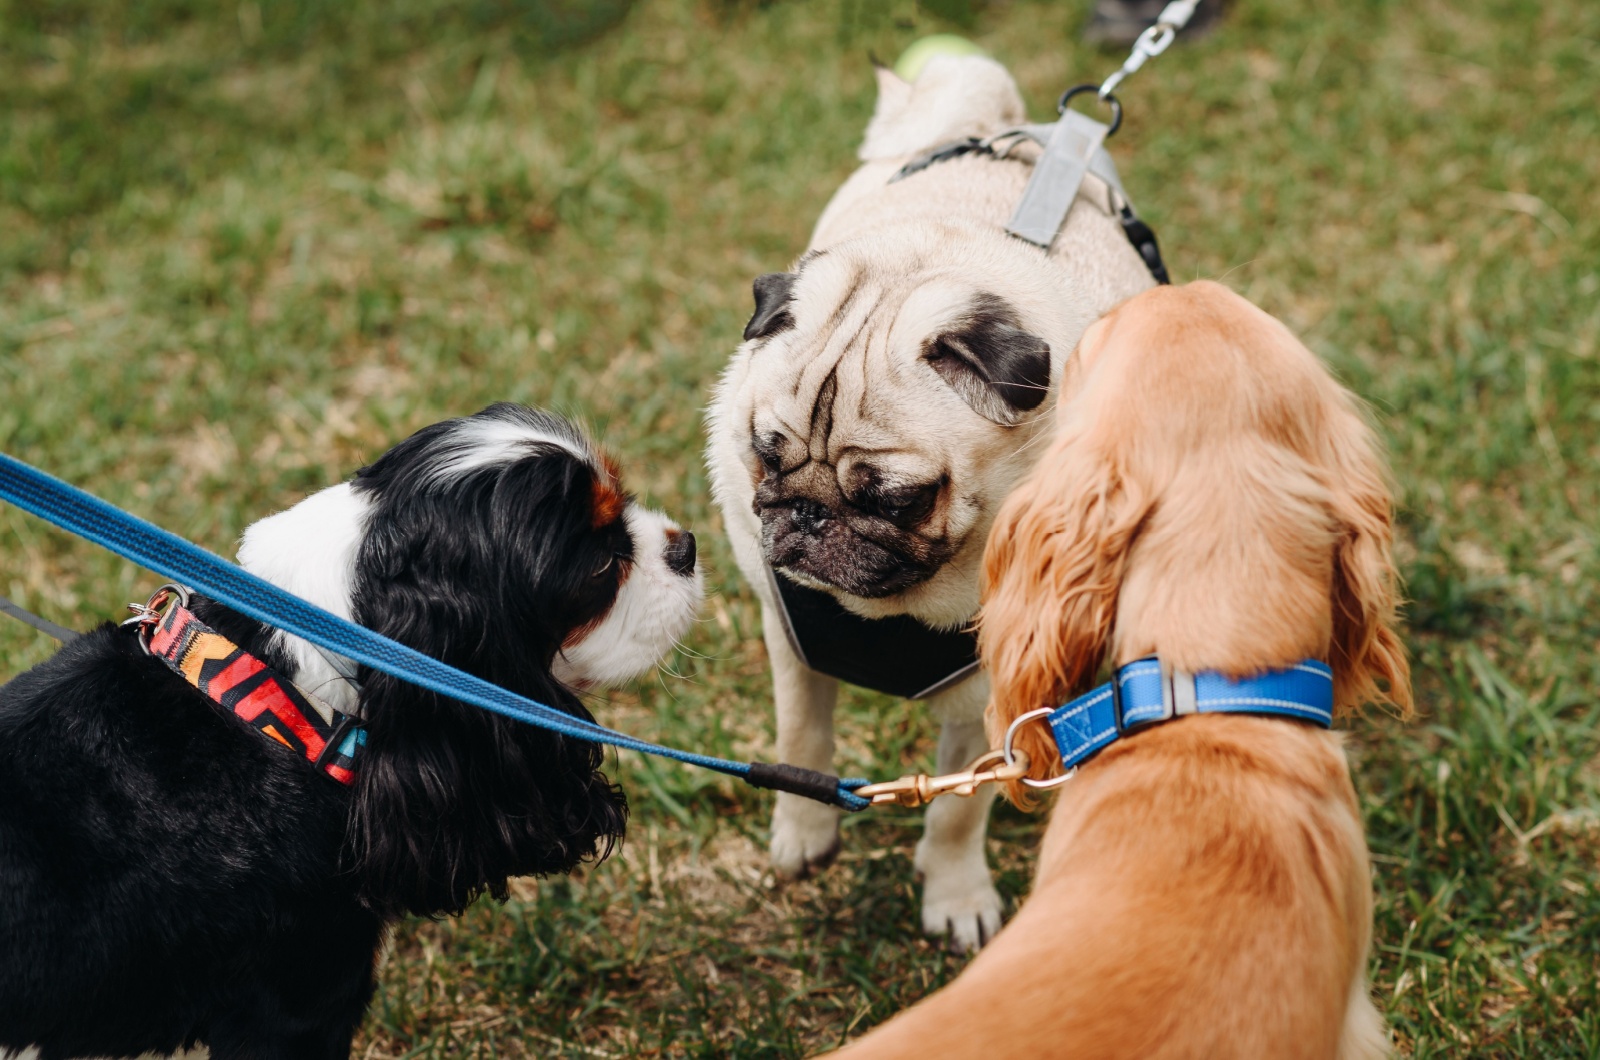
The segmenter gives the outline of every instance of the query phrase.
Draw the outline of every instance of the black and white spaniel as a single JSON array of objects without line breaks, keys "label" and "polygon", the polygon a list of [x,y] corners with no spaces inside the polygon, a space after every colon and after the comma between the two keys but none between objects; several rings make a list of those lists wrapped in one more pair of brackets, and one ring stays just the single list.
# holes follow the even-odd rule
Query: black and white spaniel
[{"label": "black and white spaniel", "polygon": [[[625,828],[625,798],[601,771],[602,750],[469,707],[340,659],[197,595],[169,608],[161,628],[101,626],[0,688],[0,1057],[121,1057],[208,1044],[213,1060],[345,1058],[372,991],[384,927],[403,914],[456,914],[482,893],[504,897],[508,876],[565,872],[608,851]],[[568,422],[545,413],[505,404],[421,430],[354,476],[248,528],[238,555],[244,567],[336,613],[500,685],[588,720],[574,689],[627,679],[650,668],[689,627],[702,596],[693,536],[623,494],[616,470]],[[309,710],[249,717],[264,682]]]}]

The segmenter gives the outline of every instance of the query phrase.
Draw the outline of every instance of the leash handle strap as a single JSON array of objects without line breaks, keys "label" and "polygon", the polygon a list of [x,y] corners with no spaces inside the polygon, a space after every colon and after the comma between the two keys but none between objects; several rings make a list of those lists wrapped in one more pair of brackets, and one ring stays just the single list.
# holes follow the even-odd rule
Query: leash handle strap
[{"label": "leash handle strap", "polygon": [[[255,619],[366,666],[447,697],[569,737],[655,755],[712,770],[748,781],[754,765],[650,743],[572,716],[457,669],[328,612],[175,535],[5,454],[0,452],[0,499]],[[790,791],[852,810],[865,809],[871,802],[853,793],[868,782],[863,778],[834,778],[833,798],[822,799],[821,784],[797,782]]]}]

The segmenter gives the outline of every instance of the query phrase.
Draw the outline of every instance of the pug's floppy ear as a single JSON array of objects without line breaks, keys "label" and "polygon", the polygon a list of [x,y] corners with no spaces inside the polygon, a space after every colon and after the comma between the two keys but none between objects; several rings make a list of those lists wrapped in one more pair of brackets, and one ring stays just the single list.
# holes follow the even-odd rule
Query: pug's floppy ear
[{"label": "pug's floppy ear", "polygon": [[752,286],[755,303],[754,313],[744,328],[743,339],[747,341],[772,335],[794,326],[794,320],[788,308],[792,298],[792,291],[797,278],[793,272],[763,274],[755,279]]},{"label": "pug's floppy ear", "polygon": [[967,317],[925,341],[923,358],[977,414],[1002,426],[1014,426],[1047,398],[1051,379],[1051,348],[1045,340],[1022,329],[1019,317],[1009,303],[995,295],[980,292]]}]

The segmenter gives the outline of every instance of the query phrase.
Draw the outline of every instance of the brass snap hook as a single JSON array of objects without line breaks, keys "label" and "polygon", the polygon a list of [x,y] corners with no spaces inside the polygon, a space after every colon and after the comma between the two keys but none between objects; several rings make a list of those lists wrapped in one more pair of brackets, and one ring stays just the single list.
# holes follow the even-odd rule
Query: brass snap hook
[{"label": "brass snap hook", "polygon": [[980,755],[963,771],[946,775],[908,774],[896,780],[869,785],[856,790],[855,794],[871,800],[872,805],[896,804],[908,807],[922,806],[941,795],[951,794],[969,798],[984,784],[1009,782],[1023,778],[1027,774],[1029,763],[1027,754],[1014,750],[1009,761],[1004,750],[989,750]]}]

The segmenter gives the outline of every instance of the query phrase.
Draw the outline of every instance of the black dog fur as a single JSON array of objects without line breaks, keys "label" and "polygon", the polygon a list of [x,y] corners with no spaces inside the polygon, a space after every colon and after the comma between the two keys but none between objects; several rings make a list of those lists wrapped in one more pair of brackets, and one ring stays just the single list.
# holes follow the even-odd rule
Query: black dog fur
[{"label": "black dog fur", "polygon": [[[203,1041],[214,1059],[344,1058],[374,987],[375,962],[385,927],[402,913],[456,914],[482,892],[503,898],[510,875],[561,873],[608,851],[625,827],[626,801],[601,772],[601,749],[503,719],[369,671],[357,675],[369,739],[351,789],[315,772],[302,758],[226,714],[139,646],[132,632],[107,624],[68,644],[52,658],[0,688],[0,1051],[36,1049],[41,1059],[169,1052]],[[550,670],[565,638],[606,612],[619,587],[608,557],[631,547],[622,519],[594,528],[595,466],[556,446],[440,480],[429,466],[450,443],[452,423],[426,428],[359,473],[353,484],[372,503],[352,586],[355,620],[428,654],[579,717],[591,716]],[[190,608],[206,623],[284,673],[294,672],[268,627],[198,596]],[[497,405],[479,416],[534,418],[542,429],[572,428],[527,410]]]}]

